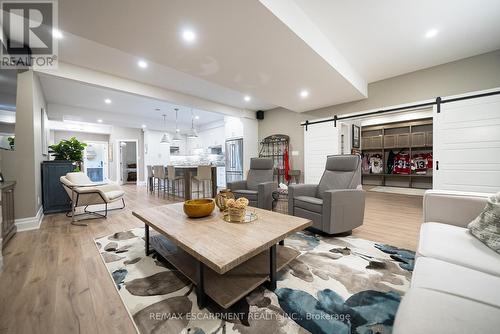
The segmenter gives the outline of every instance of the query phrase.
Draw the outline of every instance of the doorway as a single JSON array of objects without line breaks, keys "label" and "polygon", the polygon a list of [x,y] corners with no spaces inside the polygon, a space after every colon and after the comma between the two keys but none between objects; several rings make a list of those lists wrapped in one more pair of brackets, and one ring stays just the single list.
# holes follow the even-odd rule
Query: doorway
[{"label": "doorway", "polygon": [[107,182],[108,178],[108,142],[87,142],[84,152],[84,173],[94,182]]},{"label": "doorway", "polygon": [[138,177],[138,149],[138,142],[133,140],[118,140],[119,154],[119,164],[118,179],[120,184],[133,183],[137,183]]}]

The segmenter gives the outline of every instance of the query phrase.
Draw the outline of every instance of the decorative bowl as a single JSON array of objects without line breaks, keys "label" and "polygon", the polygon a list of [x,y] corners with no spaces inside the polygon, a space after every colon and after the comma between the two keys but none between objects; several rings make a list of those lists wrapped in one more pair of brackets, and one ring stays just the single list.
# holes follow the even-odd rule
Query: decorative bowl
[{"label": "decorative bowl", "polygon": [[209,216],[213,211],[215,207],[215,203],[213,199],[194,199],[192,200],[188,200],[184,202],[183,208],[184,212],[188,217],[193,218],[199,218]]}]

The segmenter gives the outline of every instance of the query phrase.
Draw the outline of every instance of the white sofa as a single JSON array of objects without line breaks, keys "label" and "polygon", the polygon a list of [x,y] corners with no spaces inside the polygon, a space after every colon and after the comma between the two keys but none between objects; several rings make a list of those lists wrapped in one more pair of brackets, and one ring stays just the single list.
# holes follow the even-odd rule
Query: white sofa
[{"label": "white sofa", "polygon": [[472,236],[466,227],[485,207],[487,198],[491,194],[484,194],[429,190],[424,196],[424,223],[421,228],[417,256],[410,289],[403,298],[395,318],[393,334],[414,334],[433,333],[446,334],[475,333],[500,333],[500,255]]}]

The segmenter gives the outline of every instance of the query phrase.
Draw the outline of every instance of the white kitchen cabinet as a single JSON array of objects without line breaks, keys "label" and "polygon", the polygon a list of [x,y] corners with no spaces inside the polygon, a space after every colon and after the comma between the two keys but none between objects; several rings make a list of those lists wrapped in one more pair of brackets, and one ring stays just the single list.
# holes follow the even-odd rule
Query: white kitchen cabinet
[{"label": "white kitchen cabinet", "polygon": [[225,188],[226,186],[226,170],[225,166],[221,166],[217,167],[217,186],[221,188]]}]

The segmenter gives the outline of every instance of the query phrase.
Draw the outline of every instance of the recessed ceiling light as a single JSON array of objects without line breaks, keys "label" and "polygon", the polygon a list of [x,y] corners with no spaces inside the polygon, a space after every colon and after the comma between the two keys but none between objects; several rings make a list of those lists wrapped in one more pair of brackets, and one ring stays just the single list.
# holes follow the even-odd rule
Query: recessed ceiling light
[{"label": "recessed ceiling light", "polygon": [[101,119],[97,119],[98,124],[99,123],[102,123],[104,121]]},{"label": "recessed ceiling light", "polygon": [[436,29],[431,29],[427,31],[425,35],[426,38],[431,38],[435,37],[438,33],[438,30]]},{"label": "recessed ceiling light", "polygon": [[143,123],[141,127],[144,128],[148,127],[144,124]]},{"label": "recessed ceiling light", "polygon": [[111,99],[107,98],[103,101],[107,104],[111,104],[112,103]]},{"label": "recessed ceiling light", "polygon": [[300,93],[300,97],[305,98],[307,98],[309,96],[309,92],[306,90],[302,90]]},{"label": "recessed ceiling light", "polygon": [[193,30],[185,29],[187,30],[183,30],[182,34],[182,38],[187,42],[191,43],[195,41],[196,39],[196,35],[194,31]]},{"label": "recessed ceiling light", "polygon": [[244,96],[244,100],[247,102],[249,102],[251,99],[251,97],[247,95],[248,96]]},{"label": "recessed ceiling light", "polygon": [[155,111],[160,111],[161,109],[157,107],[156,109],[155,107]]},{"label": "recessed ceiling light", "polygon": [[196,120],[199,120],[200,117],[197,115],[195,117]]},{"label": "recessed ceiling light", "polygon": [[62,39],[63,37],[63,35],[61,31],[57,29],[53,29],[52,34],[54,38],[58,39]]},{"label": "recessed ceiling light", "polygon": [[137,65],[141,68],[146,68],[148,67],[148,63],[144,60],[139,60],[137,63]]}]

